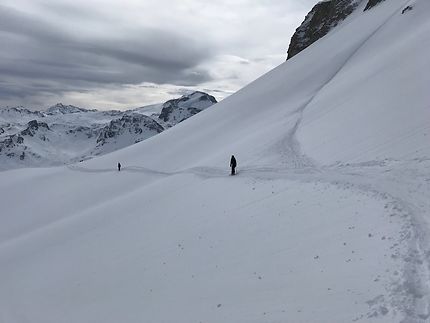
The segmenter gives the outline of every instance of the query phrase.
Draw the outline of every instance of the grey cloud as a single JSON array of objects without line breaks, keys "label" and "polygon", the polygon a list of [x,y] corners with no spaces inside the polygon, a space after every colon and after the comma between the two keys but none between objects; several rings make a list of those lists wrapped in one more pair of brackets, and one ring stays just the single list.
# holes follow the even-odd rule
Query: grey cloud
[{"label": "grey cloud", "polygon": [[144,82],[192,85],[211,80],[210,73],[196,66],[211,56],[208,44],[198,43],[192,39],[179,33],[173,33],[158,29],[128,30],[117,32],[121,37],[102,38],[89,35],[81,36],[66,29],[10,7],[0,5],[0,42],[9,44],[0,54],[0,79],[21,78],[21,84],[19,88],[3,82],[0,94],[4,98],[15,95],[19,97],[32,95],[41,89],[31,87],[32,81],[45,82],[46,86],[43,91],[55,93],[63,91],[64,86],[55,86],[51,81],[56,80],[66,85],[67,90],[78,90],[90,87],[98,87],[104,84],[138,84]]},{"label": "grey cloud", "polygon": [[[155,1],[115,0],[92,1],[84,0],[3,0],[0,6],[0,92],[0,106],[7,104],[46,105],[47,102],[72,99],[71,104],[116,104],[130,97],[129,104],[143,104],[159,102],[169,95],[178,94],[183,92],[168,93],[171,88],[205,89],[220,96],[225,97],[282,62],[289,38],[304,16],[316,0],[222,0],[214,2],[159,0]],[[297,21],[292,21],[291,16],[298,16]]]},{"label": "grey cloud", "polygon": [[64,19],[72,19],[73,21],[92,20],[94,19],[108,21],[110,20],[99,11],[90,10],[83,6],[78,6],[75,4],[62,1],[50,1],[46,2],[43,2],[40,4],[43,9],[51,13]]}]

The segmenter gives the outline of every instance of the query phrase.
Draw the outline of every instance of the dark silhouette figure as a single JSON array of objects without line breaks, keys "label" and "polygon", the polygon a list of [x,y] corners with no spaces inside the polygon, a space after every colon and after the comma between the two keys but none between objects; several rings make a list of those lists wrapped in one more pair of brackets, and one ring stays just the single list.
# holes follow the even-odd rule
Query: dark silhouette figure
[{"label": "dark silhouette figure", "polygon": [[118,166],[118,171],[122,170],[121,169],[121,164],[119,162],[117,166]]},{"label": "dark silhouette figure", "polygon": [[233,154],[231,157],[230,165],[231,169],[231,175],[235,175],[236,171],[235,173],[235,169],[237,165],[236,159],[235,158]]}]

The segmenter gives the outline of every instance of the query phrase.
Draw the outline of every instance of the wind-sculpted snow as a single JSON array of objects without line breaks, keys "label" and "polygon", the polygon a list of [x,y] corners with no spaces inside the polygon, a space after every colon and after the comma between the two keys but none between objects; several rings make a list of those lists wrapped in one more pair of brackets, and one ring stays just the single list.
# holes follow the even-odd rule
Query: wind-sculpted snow
[{"label": "wind-sculpted snow", "polygon": [[[429,44],[425,40],[430,31],[428,1],[389,0],[367,11],[357,10],[331,33],[290,60],[221,102],[213,109],[208,109],[158,135],[121,150],[66,167],[10,170],[0,173],[0,318],[7,322],[125,322],[207,323],[290,322],[404,322],[425,323],[430,319],[430,199],[430,148],[428,144],[428,60]],[[238,161],[237,176],[229,176],[228,162],[233,153]],[[415,8],[402,15],[404,8],[411,5]],[[119,161],[122,165],[121,172],[115,167]]]}]

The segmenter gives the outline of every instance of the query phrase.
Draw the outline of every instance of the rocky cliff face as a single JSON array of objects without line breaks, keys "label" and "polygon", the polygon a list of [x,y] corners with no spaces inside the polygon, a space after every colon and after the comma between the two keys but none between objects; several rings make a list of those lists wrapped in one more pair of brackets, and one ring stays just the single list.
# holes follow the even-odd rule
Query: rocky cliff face
[{"label": "rocky cliff face", "polygon": [[[361,4],[365,1],[365,0],[326,0],[318,2],[309,13],[299,28],[297,28],[292,38],[289,46],[287,59],[291,58],[324,36],[348,16]],[[364,11],[366,11],[386,0],[366,0],[367,1]]]},{"label": "rocky cliff face", "polygon": [[288,52],[288,60],[294,56],[324,36],[333,28],[353,12],[360,2],[356,0],[327,0],[317,3],[306,17],[304,21],[299,28],[297,28],[291,40]]},{"label": "rocky cliff face", "polygon": [[178,99],[169,100],[163,104],[161,112],[158,118],[169,126],[172,126],[198,113],[216,103],[217,103],[216,99],[212,96],[206,93],[197,91],[189,95],[185,95]]},{"label": "rocky cliff face", "polygon": [[27,128],[22,131],[21,130],[21,135],[25,136],[29,136],[33,137],[39,130],[39,128],[46,130],[50,130],[48,125],[44,122],[40,122],[36,120],[32,120],[27,124]]},{"label": "rocky cliff face", "polygon": [[369,0],[364,10],[365,11],[366,11],[372,8],[378,4],[386,0]]},{"label": "rocky cliff face", "polygon": [[39,160],[43,160],[43,157],[34,152],[26,145],[26,141],[42,143],[43,142],[49,141],[49,136],[48,132],[52,132],[49,127],[45,122],[40,122],[36,120],[31,120],[33,121],[28,122],[25,129],[16,134],[9,135],[4,138],[0,138],[0,155],[7,156],[9,160],[18,160],[22,162],[26,157],[29,158]]},{"label": "rocky cliff face", "polygon": [[97,140],[97,145],[94,154],[105,153],[119,149],[144,140],[164,131],[163,127],[150,117],[136,113],[131,113],[123,116],[122,118],[113,120],[106,126],[100,130]]},{"label": "rocky cliff face", "polygon": [[64,105],[61,103],[57,103],[57,104],[49,108],[48,107],[47,114],[68,114],[73,113],[90,112],[94,112],[97,110],[90,110],[81,108],[71,105]]}]

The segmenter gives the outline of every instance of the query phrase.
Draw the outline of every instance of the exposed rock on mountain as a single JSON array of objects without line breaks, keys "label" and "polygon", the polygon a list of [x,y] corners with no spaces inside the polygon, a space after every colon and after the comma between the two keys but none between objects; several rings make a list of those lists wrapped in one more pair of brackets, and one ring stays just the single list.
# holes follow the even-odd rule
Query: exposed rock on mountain
[{"label": "exposed rock on mountain", "polygon": [[15,120],[15,118],[19,118],[21,121],[23,117],[26,120],[31,120],[35,118],[42,118],[45,116],[44,112],[40,111],[33,111],[23,107],[8,107],[4,108],[0,108],[0,125],[2,120],[2,119],[7,120],[10,122],[10,120]]},{"label": "exposed rock on mountain", "polygon": [[386,0],[369,0],[364,10],[364,11],[368,10],[372,8],[378,4]]},{"label": "exposed rock on mountain", "polygon": [[21,131],[21,135],[25,136],[29,136],[33,137],[37,132],[39,129],[39,128],[47,130],[50,130],[47,124],[43,122],[38,122],[37,120],[33,120],[28,123],[28,127],[25,130]]},{"label": "exposed rock on mountain", "polygon": [[195,92],[189,95],[185,95],[178,99],[170,100],[163,104],[159,119],[165,122],[169,126],[174,125],[192,116],[218,102],[216,100],[213,96],[203,92]]},{"label": "exposed rock on mountain", "polygon": [[21,107],[0,109],[0,170],[26,166],[47,166],[63,164],[90,158],[96,155],[100,155],[117,150],[149,138],[207,108],[217,102],[215,98],[203,92],[195,92],[180,98],[168,101],[163,104],[158,104],[127,111],[104,111],[90,110],[70,105],[57,104],[44,111],[34,111]]},{"label": "exposed rock on mountain", "polygon": [[[317,3],[306,17],[304,21],[299,28],[297,28],[291,40],[288,51],[288,60],[294,56],[327,34],[330,30],[336,26],[349,15],[351,14],[361,1],[359,0],[327,0]],[[374,0],[378,2],[382,0]]]},{"label": "exposed rock on mountain", "polygon": [[72,105],[64,105],[61,103],[59,103],[47,109],[47,113],[50,114],[58,114],[56,113],[65,114],[73,113],[86,112],[93,112],[98,111],[94,109],[90,110],[82,108],[77,107]]},{"label": "exposed rock on mountain", "polygon": [[12,107],[4,109],[3,110],[4,112],[13,113],[20,115],[26,114],[28,115],[32,115],[39,116],[39,117],[43,116],[43,113],[39,111],[36,111],[30,110],[24,107]]},{"label": "exposed rock on mountain", "polygon": [[[303,22],[296,30],[291,40],[288,50],[288,55],[287,60],[291,58],[305,49],[321,38],[323,37],[354,11],[364,0],[323,0],[316,4],[308,14]],[[364,10],[366,11],[386,0],[368,0]]]},{"label": "exposed rock on mountain", "polygon": [[98,152],[104,152],[104,153],[128,146],[146,139],[162,132],[164,128],[150,117],[136,113],[131,113],[123,116],[122,118],[113,120],[108,125],[101,129],[98,136],[96,150]]}]

